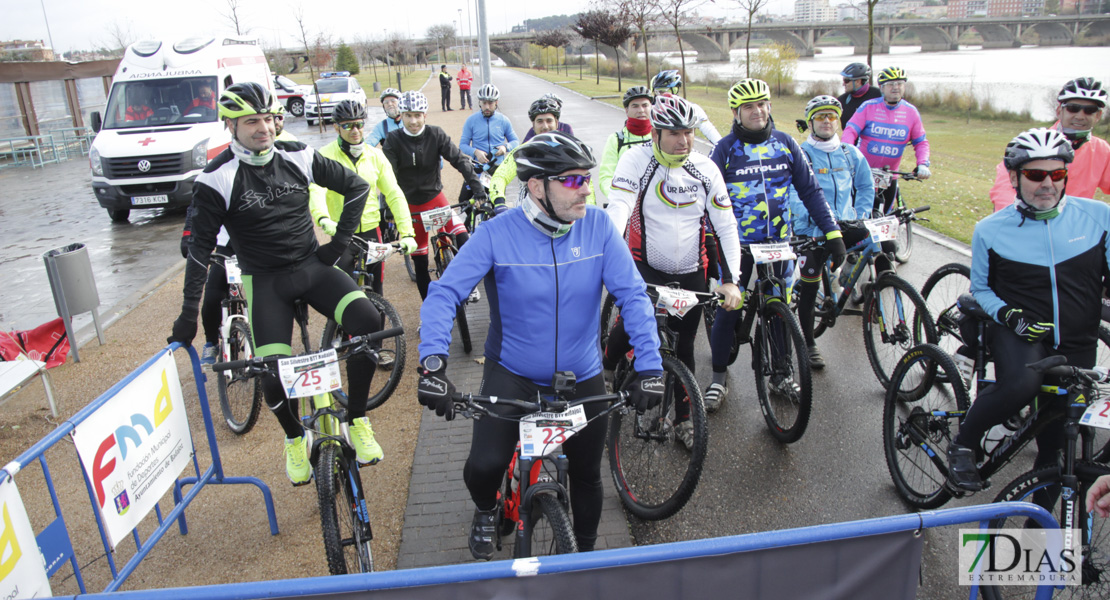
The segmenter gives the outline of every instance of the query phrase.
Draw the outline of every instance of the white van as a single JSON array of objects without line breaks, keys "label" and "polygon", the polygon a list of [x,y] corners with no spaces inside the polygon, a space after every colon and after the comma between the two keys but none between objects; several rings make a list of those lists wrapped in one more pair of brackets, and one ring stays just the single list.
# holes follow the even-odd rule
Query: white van
[{"label": "white van", "polygon": [[187,207],[191,203],[193,182],[209,161],[229,145],[231,137],[218,117],[216,101],[223,90],[232,84],[253,81],[273,90],[272,81],[265,57],[256,40],[233,38],[189,38],[176,43],[148,40],[129,45],[116,72],[104,115],[92,113],[92,125],[97,134],[90,151],[93,190],[97,200],[114,222],[126,222],[133,208]]}]

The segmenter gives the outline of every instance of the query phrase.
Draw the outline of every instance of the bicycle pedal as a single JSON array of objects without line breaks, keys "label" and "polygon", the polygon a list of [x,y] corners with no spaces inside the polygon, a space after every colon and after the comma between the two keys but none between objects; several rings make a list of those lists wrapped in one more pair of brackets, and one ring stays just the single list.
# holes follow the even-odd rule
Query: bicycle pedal
[{"label": "bicycle pedal", "polygon": [[842,312],[842,314],[847,315],[855,315],[860,316],[863,314],[862,307],[858,307],[850,308],[846,306],[845,307]]}]

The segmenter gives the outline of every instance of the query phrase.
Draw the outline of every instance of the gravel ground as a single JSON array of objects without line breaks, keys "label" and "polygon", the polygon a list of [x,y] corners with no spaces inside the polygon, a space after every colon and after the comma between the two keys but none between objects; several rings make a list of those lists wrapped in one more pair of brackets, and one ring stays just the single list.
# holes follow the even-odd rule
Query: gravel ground
[{"label": "gravel ground", "polygon": [[[184,537],[172,528],[122,587],[131,590],[327,575],[314,485],[292,488],[285,477],[278,422],[264,411],[253,431],[238,437],[217,421],[216,434],[226,476],[258,476],[272,490],[281,534],[271,537],[259,491],[253,486],[210,486],[201,492],[186,513],[189,531]],[[70,362],[51,371],[62,418],[51,418],[40,383],[34,382],[3,406],[0,416],[0,461],[7,463],[160,350],[180,305],[182,277],[179,272],[154,291],[135,309],[106,330],[107,343],[102,347],[94,341],[81,349],[82,362]],[[395,569],[420,416],[414,393],[415,377],[406,375],[391,400],[369,415],[387,459],[360,472],[371,501],[375,537],[373,547],[377,570]],[[67,439],[46,454],[88,591],[100,591],[110,582],[110,574],[72,445]],[[386,294],[401,316],[409,340],[405,373],[409,375],[417,361],[419,305],[415,284],[409,281],[400,258],[386,264]],[[15,478],[36,532],[46,526],[53,515],[40,468],[31,464]],[[186,354],[178,352],[177,360],[201,470],[211,463],[196,392]],[[456,141],[467,112],[431,112],[428,122],[444,127]],[[55,595],[79,593],[71,567],[65,566],[50,580]],[[443,172],[447,198],[457,198],[461,177],[448,165]],[[122,542],[111,556],[120,569],[136,550],[131,540]],[[316,144],[300,119],[289,125],[297,136]],[[156,519],[149,515],[137,530],[144,540],[153,530]],[[206,385],[212,409],[219,414],[214,376]],[[172,494],[167,494],[160,503],[163,514],[172,508]],[[311,326],[314,337],[323,327],[323,319],[317,315]]]}]

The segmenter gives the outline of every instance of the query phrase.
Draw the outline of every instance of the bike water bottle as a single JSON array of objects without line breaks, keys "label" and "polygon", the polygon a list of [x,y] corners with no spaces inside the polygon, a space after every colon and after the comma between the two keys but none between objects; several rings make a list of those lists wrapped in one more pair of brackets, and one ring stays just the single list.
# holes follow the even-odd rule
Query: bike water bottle
[{"label": "bike water bottle", "polygon": [[850,281],[850,277],[855,265],[858,261],[858,256],[855,254],[849,254],[841,268],[839,280],[840,285],[842,288],[847,286]]},{"label": "bike water bottle", "polygon": [[986,433],[982,441],[982,446],[985,453],[989,454],[1003,442],[1010,437],[1017,431],[1021,424],[1021,420],[1018,415],[1014,415],[1004,422],[993,427]]}]

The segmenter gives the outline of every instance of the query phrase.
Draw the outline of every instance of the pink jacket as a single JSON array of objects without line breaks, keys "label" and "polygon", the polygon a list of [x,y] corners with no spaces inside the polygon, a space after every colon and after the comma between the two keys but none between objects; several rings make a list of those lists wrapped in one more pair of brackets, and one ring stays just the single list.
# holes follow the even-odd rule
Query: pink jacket
[{"label": "pink jacket", "polygon": [[[1097,188],[1110,195],[1110,145],[1104,140],[1092,135],[1090,139],[1076,151],[1075,159],[1069,167],[1068,181],[1065,194],[1083,198],[1093,198]],[[1001,162],[996,166],[996,179],[989,193],[995,212],[1015,202],[1015,191],[1010,182],[1007,170]]]}]

